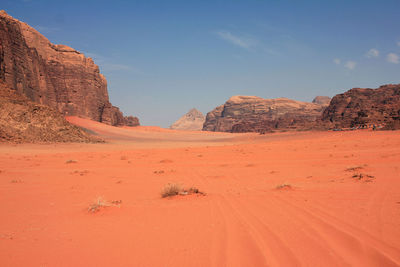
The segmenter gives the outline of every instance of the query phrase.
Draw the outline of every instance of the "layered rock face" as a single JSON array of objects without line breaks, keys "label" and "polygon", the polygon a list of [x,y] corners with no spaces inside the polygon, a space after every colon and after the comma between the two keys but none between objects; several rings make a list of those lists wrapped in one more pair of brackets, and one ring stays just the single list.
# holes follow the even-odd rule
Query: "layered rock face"
[{"label": "layered rock face", "polygon": [[54,45],[46,38],[30,26],[11,17],[4,11],[0,11],[0,79],[11,87],[35,102],[46,105],[55,109],[66,115],[86,117],[96,121],[102,122],[112,125],[124,125],[129,121],[133,126],[139,123],[134,120],[125,118],[118,108],[111,105],[108,94],[106,78],[99,71],[98,67],[93,61],[74,49],[64,45]]},{"label": "layered rock face", "polygon": [[170,126],[170,129],[181,130],[189,130],[198,131],[202,130],[205,119],[204,115],[199,111],[196,109],[191,109],[191,110],[174,123]]},{"label": "layered rock face", "polygon": [[278,130],[287,130],[291,129],[304,130],[310,129],[314,127],[325,106],[318,104],[291,100],[286,98],[270,99],[265,99],[254,96],[233,96],[225,104],[218,107],[207,114],[205,123],[202,130],[209,131],[236,132],[264,132]]},{"label": "layered rock face", "polygon": [[373,124],[382,126],[388,129],[400,129],[400,84],[395,85],[385,85],[376,89],[354,88],[342,94],[339,94],[332,98],[329,105],[322,114],[322,123],[326,123],[329,128],[346,128],[362,126],[367,126]]},{"label": "layered rock face", "polygon": [[29,100],[24,96],[12,89],[0,80],[0,142],[13,142],[17,143],[28,142],[102,142],[102,140],[87,133],[78,127],[70,124],[65,120],[64,116],[57,111],[47,106],[35,103]]}]

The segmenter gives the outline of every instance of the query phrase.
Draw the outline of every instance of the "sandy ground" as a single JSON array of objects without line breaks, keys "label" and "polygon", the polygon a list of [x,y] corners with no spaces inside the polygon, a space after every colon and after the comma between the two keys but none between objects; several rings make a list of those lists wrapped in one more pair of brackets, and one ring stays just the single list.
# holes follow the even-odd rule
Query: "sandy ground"
[{"label": "sandy ground", "polygon": [[[104,144],[0,145],[0,266],[400,266],[400,132],[375,132],[371,131],[286,133],[269,135],[186,132],[166,130],[154,127],[116,128],[76,118],[67,118],[72,122],[96,132],[109,141]],[[166,183],[176,183],[186,186],[195,186],[207,194],[161,198],[160,192]],[[100,197],[108,203],[117,202],[94,213],[87,210]]]}]

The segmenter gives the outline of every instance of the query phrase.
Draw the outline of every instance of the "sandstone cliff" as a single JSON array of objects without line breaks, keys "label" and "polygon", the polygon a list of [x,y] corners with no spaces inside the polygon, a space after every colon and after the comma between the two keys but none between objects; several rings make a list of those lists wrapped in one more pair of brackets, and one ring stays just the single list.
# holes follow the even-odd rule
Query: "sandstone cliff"
[{"label": "sandstone cliff", "polygon": [[326,123],[329,128],[348,128],[362,126],[367,126],[373,124],[382,126],[388,129],[400,129],[400,84],[395,85],[385,85],[376,89],[354,88],[342,94],[339,94],[332,98],[329,105],[322,114],[322,123]]},{"label": "sandstone cliff", "polygon": [[111,105],[108,94],[106,78],[100,73],[98,66],[93,61],[74,49],[64,45],[55,45],[37,31],[28,25],[13,18],[4,11],[0,11],[0,79],[11,87],[35,102],[49,106],[67,115],[76,115],[112,125],[125,125],[129,119],[131,125],[137,125],[139,121],[125,118],[118,108]]},{"label": "sandstone cliff", "polygon": [[102,142],[102,140],[91,135],[79,128],[67,122],[63,116],[57,111],[47,106],[35,103],[29,100],[24,96],[14,90],[9,88],[10,87],[0,80],[0,142],[14,142],[18,143],[25,142]]},{"label": "sandstone cliff", "polygon": [[191,110],[174,123],[170,126],[170,129],[183,130],[187,130],[198,131],[202,130],[205,119],[204,115],[199,111],[196,109],[191,109]]},{"label": "sandstone cliff", "polygon": [[266,99],[254,96],[233,96],[225,104],[218,107],[207,114],[205,123],[202,130],[209,131],[236,132],[264,132],[278,130],[288,130],[292,129],[301,130],[306,130],[314,127],[324,108],[323,105],[292,100],[286,98]]}]

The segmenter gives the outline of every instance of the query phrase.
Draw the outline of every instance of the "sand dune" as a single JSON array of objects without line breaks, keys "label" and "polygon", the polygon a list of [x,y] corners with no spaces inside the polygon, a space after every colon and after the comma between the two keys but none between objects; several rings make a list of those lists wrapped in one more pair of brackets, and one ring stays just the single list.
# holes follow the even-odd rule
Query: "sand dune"
[{"label": "sand dune", "polygon": [[[67,118],[72,122],[96,133],[107,140],[107,144],[7,145],[0,146],[0,210],[2,217],[0,224],[0,266],[400,266],[400,166],[400,132],[375,132],[371,131],[286,133],[269,135],[190,132],[175,131],[152,127],[116,128],[77,118]],[[167,182],[197,187],[207,194],[161,198],[160,191]],[[106,207],[95,213],[88,212],[88,207],[100,197],[108,203],[123,203]]]}]

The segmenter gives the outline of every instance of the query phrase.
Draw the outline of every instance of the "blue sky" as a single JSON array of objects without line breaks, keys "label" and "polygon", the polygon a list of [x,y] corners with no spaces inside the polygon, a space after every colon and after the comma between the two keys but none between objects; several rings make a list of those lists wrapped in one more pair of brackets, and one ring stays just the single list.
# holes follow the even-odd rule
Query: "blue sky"
[{"label": "blue sky", "polygon": [[317,95],[333,96],[354,87],[365,87],[374,88],[386,83],[400,83],[400,0],[374,1],[281,1],[275,0],[189,1],[162,0],[124,1],[50,1],[28,0],[2,0],[0,7],[16,18],[33,26],[54,43],[68,45],[93,58],[107,79],[111,102],[120,108],[125,114],[138,116],[143,125],[168,126],[193,107],[205,113],[222,104],[232,95],[254,95],[266,98],[286,97],[309,102]]}]

